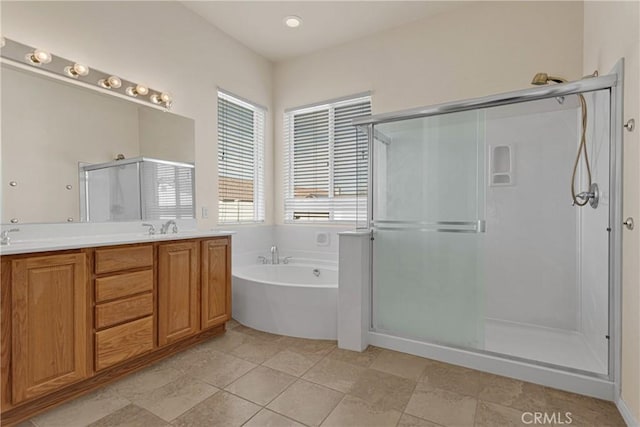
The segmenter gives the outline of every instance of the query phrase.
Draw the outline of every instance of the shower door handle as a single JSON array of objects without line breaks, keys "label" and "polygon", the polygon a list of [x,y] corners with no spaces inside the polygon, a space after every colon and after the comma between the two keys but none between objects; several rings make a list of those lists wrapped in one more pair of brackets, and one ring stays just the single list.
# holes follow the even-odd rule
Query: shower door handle
[{"label": "shower door handle", "polygon": [[399,230],[413,230],[423,232],[442,232],[465,233],[486,233],[486,220],[466,221],[438,221],[434,222],[414,221],[388,220],[376,220],[372,222],[373,228],[377,230],[384,230],[388,231]]},{"label": "shower door handle", "polygon": [[633,230],[634,228],[634,221],[632,217],[628,217],[623,223],[623,225],[625,225],[628,230]]}]

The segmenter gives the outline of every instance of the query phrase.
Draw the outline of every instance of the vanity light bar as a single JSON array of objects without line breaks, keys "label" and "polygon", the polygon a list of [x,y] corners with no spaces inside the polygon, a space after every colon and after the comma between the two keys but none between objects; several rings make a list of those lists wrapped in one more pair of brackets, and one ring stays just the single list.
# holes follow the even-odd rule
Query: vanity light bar
[{"label": "vanity light bar", "polygon": [[72,82],[79,82],[86,86],[97,88],[103,92],[116,93],[126,98],[135,98],[136,102],[142,103],[155,107],[161,107],[167,110],[171,108],[173,100],[169,93],[150,88],[146,85],[126,80],[114,75],[91,68],[83,64],[68,60],[57,55],[53,55],[47,51],[29,46],[1,36],[0,51],[0,57],[7,60],[11,63],[16,63],[22,66],[26,65],[48,73],[63,77]]}]

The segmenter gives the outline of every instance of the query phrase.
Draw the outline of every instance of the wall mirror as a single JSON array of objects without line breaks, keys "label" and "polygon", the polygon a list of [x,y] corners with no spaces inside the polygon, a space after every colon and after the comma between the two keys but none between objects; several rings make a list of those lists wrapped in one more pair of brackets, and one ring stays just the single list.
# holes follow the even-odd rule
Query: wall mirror
[{"label": "wall mirror", "polygon": [[149,107],[3,63],[1,86],[2,223],[30,223],[91,222],[194,218],[195,197],[194,192],[194,120]]}]

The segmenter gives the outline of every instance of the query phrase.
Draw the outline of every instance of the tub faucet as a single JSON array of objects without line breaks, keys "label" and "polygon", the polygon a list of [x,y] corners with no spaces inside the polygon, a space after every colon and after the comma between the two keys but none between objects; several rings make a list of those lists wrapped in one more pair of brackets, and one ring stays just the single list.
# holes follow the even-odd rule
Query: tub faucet
[{"label": "tub faucet", "polygon": [[275,264],[279,264],[279,257],[278,250],[277,246],[273,245],[270,250],[271,256],[271,263],[275,265]]},{"label": "tub faucet", "polygon": [[176,222],[173,220],[169,220],[161,226],[161,234],[167,234],[170,225],[173,225],[172,231],[173,233],[177,233],[178,232],[178,228]]}]

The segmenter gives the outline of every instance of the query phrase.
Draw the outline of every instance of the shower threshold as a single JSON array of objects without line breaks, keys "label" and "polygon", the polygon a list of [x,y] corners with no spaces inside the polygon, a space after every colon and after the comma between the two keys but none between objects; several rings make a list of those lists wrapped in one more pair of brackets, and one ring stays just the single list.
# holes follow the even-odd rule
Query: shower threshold
[{"label": "shower threshold", "polygon": [[537,326],[493,319],[485,319],[485,350],[506,355],[537,361],[603,375],[607,375],[607,364],[599,359],[582,334],[578,332]]}]

